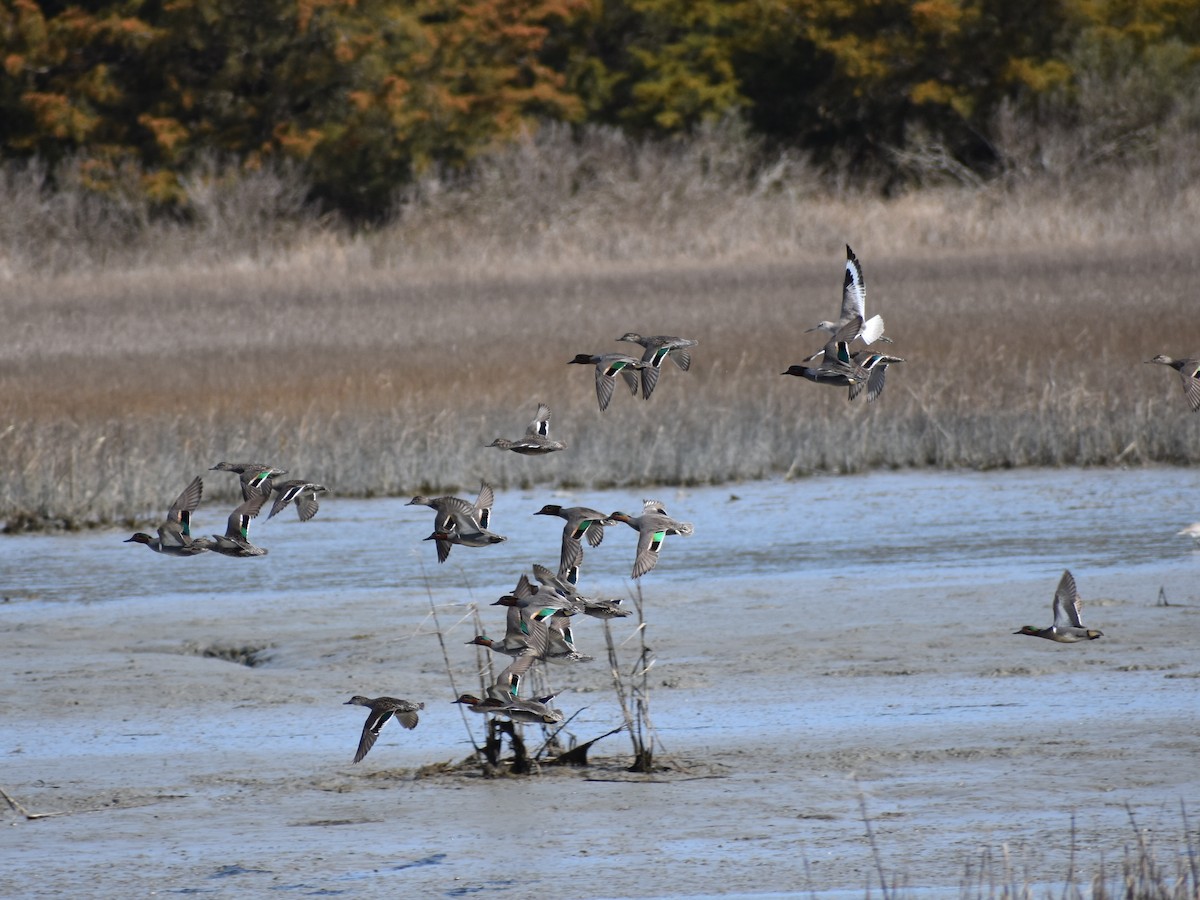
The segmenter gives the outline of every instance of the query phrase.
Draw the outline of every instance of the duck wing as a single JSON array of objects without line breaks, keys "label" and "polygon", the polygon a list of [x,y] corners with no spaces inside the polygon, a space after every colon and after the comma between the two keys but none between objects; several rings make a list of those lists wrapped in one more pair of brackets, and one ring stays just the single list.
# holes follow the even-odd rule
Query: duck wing
[{"label": "duck wing", "polygon": [[526,435],[531,436],[537,436],[545,438],[549,436],[549,427],[548,425],[551,413],[550,407],[543,403],[539,403],[535,417],[528,425],[526,431]]},{"label": "duck wing", "polygon": [[840,320],[844,321],[857,316],[861,318],[865,317],[865,299],[866,289],[861,265],[851,248],[847,244],[846,249],[847,256],[845,267],[842,302]]},{"label": "duck wing", "polygon": [[377,710],[372,709],[364,724],[356,754],[353,761],[357,763],[363,759],[373,746],[377,739],[381,729],[388,719],[392,717],[392,710],[388,709]]},{"label": "duck wing", "polygon": [[1179,372],[1185,394],[1192,410],[1200,412],[1200,360],[1188,360],[1184,365],[1180,367]]},{"label": "duck wing", "polygon": [[267,498],[267,494],[256,489],[252,489],[250,497],[237,507],[228,517],[225,538],[248,540],[248,529],[250,520],[258,515]]},{"label": "duck wing", "polygon": [[[317,512],[319,508],[319,503],[317,499],[317,491],[302,491],[295,499],[299,521],[304,522],[310,520]],[[305,485],[311,489],[312,485]]]},{"label": "duck wing", "polygon": [[494,504],[494,492],[490,484],[481,481],[480,491],[472,511],[482,529],[487,529],[490,525],[491,510]]},{"label": "duck wing", "polygon": [[662,545],[668,532],[662,525],[659,517],[643,516],[639,529],[639,538],[636,556],[632,572],[632,578],[638,578],[650,571],[656,566]]},{"label": "duck wing", "polygon": [[661,359],[657,362],[654,361],[654,353],[651,351],[647,351],[647,357],[643,360],[646,364],[641,371],[641,388],[643,399],[649,399],[658,381],[661,363]]},{"label": "duck wing", "polygon": [[1054,625],[1056,629],[1071,627],[1083,627],[1081,619],[1081,600],[1078,593],[1075,580],[1068,569],[1063,575],[1056,590],[1053,601]]},{"label": "duck wing", "polygon": [[196,476],[173,502],[167,513],[167,523],[178,525],[181,533],[186,536],[190,536],[190,528],[191,516],[197,507],[202,497],[203,486],[201,476]]},{"label": "duck wing", "polygon": [[609,367],[604,364],[596,365],[595,376],[595,385],[600,411],[606,411],[614,392],[615,382],[615,372],[608,374]]}]

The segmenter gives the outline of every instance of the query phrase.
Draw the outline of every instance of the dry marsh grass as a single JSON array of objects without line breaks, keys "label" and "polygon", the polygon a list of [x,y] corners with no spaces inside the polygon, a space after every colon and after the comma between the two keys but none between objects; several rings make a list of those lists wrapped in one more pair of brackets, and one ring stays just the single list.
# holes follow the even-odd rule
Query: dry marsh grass
[{"label": "dry marsh grass", "polygon": [[[1073,822],[1069,834],[1070,862],[1060,885],[1035,884],[1006,846],[998,852],[988,849],[967,864],[959,892],[961,900],[1034,900],[1038,898],[1074,900],[1193,900],[1200,891],[1200,851],[1194,826],[1190,824],[1186,808],[1181,804],[1181,830],[1178,836],[1162,836],[1140,826],[1130,810],[1131,841],[1126,844],[1120,860],[1092,859],[1078,845]],[[896,887],[898,877],[889,877],[869,821],[865,821],[868,839],[876,860],[876,876],[880,883],[882,896],[891,900],[901,900],[911,894],[903,887]],[[918,890],[910,896],[921,896]]]},{"label": "dry marsh grass", "polygon": [[[211,227],[209,240],[175,230],[142,232],[98,261],[85,246],[50,254],[69,263],[31,265],[9,228],[1,256],[0,415],[0,518],[73,524],[153,516],[192,474],[231,457],[270,460],[345,495],[386,495],[473,487],[482,476],[498,485],[696,483],[909,466],[970,467],[1194,463],[1200,453],[1200,418],[1188,412],[1175,372],[1141,362],[1162,351],[1180,357],[1200,349],[1200,325],[1191,288],[1200,273],[1200,188],[1175,169],[1159,190],[1151,172],[1131,168],[1127,179],[932,188],[890,200],[825,183],[797,159],[754,170],[719,142],[658,154],[629,145],[571,152],[552,134],[499,158],[470,185],[422,184],[396,222],[373,233],[347,234],[314,222],[275,233],[274,242],[233,240],[246,226]],[[838,310],[844,242],[852,244],[866,268],[869,313],[883,313],[899,356],[879,402],[847,404],[845,392],[779,375],[822,343],[804,330]],[[651,402],[618,393],[606,414],[598,412],[590,370],[564,365],[576,353],[629,349],[614,339],[627,330],[698,337],[692,372],[667,367]],[[534,460],[483,447],[492,437],[519,435],[539,400],[551,404],[554,434],[570,443],[567,451]],[[210,477],[211,495],[233,488]],[[238,218],[230,200],[220,215]]]}]

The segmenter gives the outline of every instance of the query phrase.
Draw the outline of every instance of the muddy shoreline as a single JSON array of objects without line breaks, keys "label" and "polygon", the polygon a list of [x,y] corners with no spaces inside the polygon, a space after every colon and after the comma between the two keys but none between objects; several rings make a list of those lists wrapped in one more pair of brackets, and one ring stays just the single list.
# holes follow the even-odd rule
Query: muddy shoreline
[{"label": "muddy shoreline", "polygon": [[[4,806],[6,879],[14,896],[329,893],[347,896],[674,897],[750,894],[861,895],[879,876],[929,896],[958,896],[963,883],[1060,885],[1070,870],[1085,884],[1105,866],[1112,876],[1141,831],[1170,870],[1185,847],[1180,804],[1200,795],[1198,712],[1200,603],[1193,552],[1185,547],[1135,566],[1077,571],[1089,624],[1104,629],[1103,640],[1064,646],[1011,634],[1025,622],[1046,624],[1057,571],[910,576],[886,562],[870,576],[787,573],[686,576],[688,560],[721,544],[698,527],[694,545],[671,545],[644,587],[655,666],[651,708],[664,760],[681,767],[647,776],[628,775],[629,738],[613,734],[595,747],[587,769],[549,769],[530,779],[488,779],[447,769],[468,757],[483,728],[449,701],[474,680],[472,599],[487,621],[490,592],[508,578],[506,557],[463,556],[458,570],[433,571],[424,590],[305,579],[296,522],[256,573],[213,564],[123,555],[118,534],[36,539],[61,542],[64,564],[87,565],[106,595],[65,602],[14,589],[0,609],[6,689],[0,699],[1,787],[33,813],[65,813],[29,822]],[[587,741],[621,722],[605,665],[552,670],[576,738]],[[351,765],[364,711],[341,704],[356,692],[410,697],[428,704],[416,731],[387,727],[363,763]],[[627,547],[615,540],[594,553],[591,576],[617,587]],[[406,549],[389,549],[395,566],[420,569]],[[454,667],[451,685],[435,630],[441,628]],[[588,651],[603,657],[599,631],[581,635]],[[254,666],[239,663],[237,649],[252,649]],[[331,503],[327,528],[344,527]]]}]

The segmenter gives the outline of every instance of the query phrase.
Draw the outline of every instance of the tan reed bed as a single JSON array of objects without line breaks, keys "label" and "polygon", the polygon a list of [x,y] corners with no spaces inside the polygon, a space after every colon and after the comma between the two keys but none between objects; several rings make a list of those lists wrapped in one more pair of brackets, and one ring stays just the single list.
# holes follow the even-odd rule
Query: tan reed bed
[{"label": "tan reed bed", "polygon": [[[0,487],[0,515],[92,522],[154,515],[179,486],[220,459],[251,458],[277,463],[346,495],[400,495],[420,490],[471,487],[483,476],[498,485],[696,483],[884,467],[1002,467],[1195,462],[1200,452],[1200,418],[1187,411],[1175,372],[1142,364],[1158,351],[1183,355],[1200,346],[1200,328],[1186,284],[1196,282],[1200,261],[1185,252],[1114,248],[1105,253],[949,254],[943,259],[905,260],[857,243],[869,279],[869,311],[884,313],[895,352],[909,361],[889,370],[887,390],[876,404],[848,403],[844,391],[779,375],[822,342],[803,330],[836,310],[842,262],[836,248],[822,262],[593,267],[578,273],[477,275],[412,281],[391,269],[118,273],[7,284],[5,365],[0,372],[0,459],[7,476]],[[575,353],[623,349],[614,339],[629,328],[699,337],[692,372],[666,369],[651,402],[619,393],[604,415],[597,408],[590,369],[565,365]],[[563,452],[535,460],[483,448],[492,438],[522,429],[539,399],[552,405],[554,432],[571,446]],[[210,496],[232,493],[233,480],[209,476]]]},{"label": "tan reed bed", "polygon": [[[1175,373],[1141,362],[1160,352],[1182,357],[1200,349],[1200,322],[1193,295],[1199,271],[1200,196],[1188,156],[1070,178],[1048,175],[979,187],[934,187],[888,200],[830,182],[795,158],[752,166],[746,148],[710,136],[687,147],[644,147],[600,131],[578,148],[553,131],[480,165],[474,179],[457,185],[420,184],[396,223],[354,235],[308,217],[292,202],[274,227],[227,197],[202,210],[202,227],[152,226],[106,239],[102,218],[60,219],[53,238],[28,195],[17,196],[0,248],[0,514],[14,527],[152,518],[191,476],[222,459],[247,458],[276,463],[345,495],[389,495],[477,485],[702,483],[882,467],[980,467],[1194,463],[1200,455],[1200,417],[1188,412]],[[879,402],[847,404],[845,392],[778,374],[823,343],[803,330],[837,312],[846,241],[865,265],[869,313],[882,313],[904,364],[893,367]],[[618,394],[606,414],[598,412],[590,370],[565,364],[575,353],[638,349],[614,340],[627,330],[698,338],[692,372],[667,367],[651,402]],[[482,448],[495,437],[519,433],[539,400],[552,406],[554,432],[570,449],[536,460]],[[247,203],[289,192],[275,182],[246,191]],[[232,496],[232,478],[207,477],[208,497]]]}]

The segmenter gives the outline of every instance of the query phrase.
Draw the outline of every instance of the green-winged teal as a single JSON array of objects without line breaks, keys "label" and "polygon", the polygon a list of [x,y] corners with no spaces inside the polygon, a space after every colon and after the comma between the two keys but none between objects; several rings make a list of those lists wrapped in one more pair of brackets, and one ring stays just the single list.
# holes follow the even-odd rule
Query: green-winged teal
[{"label": "green-winged teal", "polygon": [[411,701],[384,696],[372,699],[357,694],[343,705],[360,705],[368,708],[370,712],[364,724],[358,747],[353,762],[358,763],[365,757],[375,743],[384,724],[393,717],[405,728],[410,730],[416,727],[419,720],[418,711],[424,709],[424,703]]},{"label": "green-winged teal", "polygon": [[583,609],[571,598],[563,596],[553,591],[536,590],[529,596],[520,596],[515,593],[503,595],[491,604],[527,611],[532,618],[540,621],[554,615],[572,616]]},{"label": "green-winged teal", "polygon": [[498,715],[508,718],[515,722],[542,724],[555,724],[563,721],[564,716],[560,710],[547,706],[553,695],[537,700],[521,700],[510,696],[506,699],[498,696],[491,696],[482,699],[472,694],[464,693],[454,702],[468,706],[473,712]]},{"label": "green-winged teal", "polygon": [[485,714],[496,711],[502,705],[502,701],[497,698],[482,698],[470,693],[463,693],[453,702],[467,706],[473,712],[481,714]]},{"label": "green-winged teal", "polygon": [[865,388],[867,401],[872,402],[883,392],[887,367],[892,364],[906,362],[902,358],[884,354],[871,350],[859,350],[851,354],[851,362],[868,374],[867,382],[857,381],[849,385],[848,396],[852,402]]},{"label": "green-winged teal", "polygon": [[632,611],[621,606],[622,600],[618,598],[585,598],[581,599],[584,604],[583,613],[587,616],[603,620],[608,620],[627,617],[632,615]]},{"label": "green-winged teal", "polygon": [[[494,491],[488,483],[482,481],[479,493],[475,503],[456,497],[446,496],[431,498],[421,495],[414,496],[407,505],[427,505],[435,510],[434,532],[424,540],[435,540],[439,564],[445,561],[453,544],[458,543],[468,546],[486,546],[506,539],[489,531],[492,507],[494,503]],[[449,536],[452,532],[458,535],[456,539]]]},{"label": "green-winged teal", "polygon": [[[476,645],[485,647],[495,652],[515,658],[525,654],[530,650],[529,639],[526,635],[518,635],[511,638],[506,633],[506,638],[502,640],[496,640],[483,635],[477,635],[471,641],[465,642],[469,645]],[[534,624],[540,627],[545,627],[540,623],[531,623],[530,627],[532,631]],[[520,610],[515,611],[520,615]]]},{"label": "green-winged teal", "polygon": [[822,321],[807,332],[822,330],[834,335],[857,316],[861,324],[849,340],[860,339],[868,346],[878,340],[890,343],[890,339],[883,336],[884,323],[879,314],[866,320],[865,311],[865,301],[866,289],[861,264],[850,247],[846,245],[846,259],[843,282],[842,303],[838,322]]},{"label": "green-winged teal", "polygon": [[577,648],[570,625],[571,619],[556,615],[546,620],[548,639],[546,649],[542,656],[544,660],[555,664],[592,662],[594,657],[580,652]]},{"label": "green-winged teal", "polygon": [[539,659],[568,656],[576,651],[569,618],[584,609],[575,597],[566,597],[552,590],[542,589],[530,583],[526,575],[522,574],[512,594],[504,595],[492,604],[507,607],[508,613],[506,636],[515,629],[526,635],[531,652]]},{"label": "green-winged teal", "polygon": [[564,715],[561,710],[548,706],[554,695],[552,695],[532,700],[525,700],[517,698],[513,698],[507,701],[499,714],[506,717],[515,722],[530,724],[554,724],[561,723],[564,719]]},{"label": "green-winged teal", "polygon": [[1081,602],[1073,576],[1069,570],[1064,572],[1054,595],[1052,606],[1054,617],[1053,625],[1040,629],[1034,626],[1026,625],[1014,633],[1044,638],[1058,642],[1069,643],[1096,639],[1104,635],[1101,631],[1086,628],[1081,621]]},{"label": "green-winged teal", "polygon": [[[631,614],[629,610],[622,608],[620,599],[601,599],[588,597],[579,593],[576,582],[571,581],[539,564],[533,564],[534,576],[543,588],[552,591],[562,598],[571,602],[577,611],[594,618],[603,619],[623,618]],[[545,591],[540,591],[539,596],[546,596]]]},{"label": "green-winged teal", "polygon": [[545,403],[539,403],[535,417],[526,428],[526,433],[523,438],[512,440],[497,438],[488,446],[512,451],[524,455],[540,455],[565,449],[567,443],[549,438],[549,421],[551,414],[550,408]]},{"label": "green-winged teal", "polygon": [[580,539],[586,535],[589,545],[594,548],[600,546],[604,536],[604,527],[616,524],[604,514],[594,509],[583,507],[573,507],[565,508],[556,504],[547,504],[533,515],[555,516],[564,519],[566,523],[563,529],[559,571],[565,577],[568,571],[582,564],[583,552]]},{"label": "green-winged teal", "polygon": [[124,542],[143,543],[156,552],[173,556],[193,556],[211,549],[208,539],[193,539],[191,532],[191,518],[202,497],[203,485],[201,477],[196,476],[170,506],[165,520],[158,528],[157,538],[142,532],[136,533]]},{"label": "green-winged teal", "polygon": [[467,532],[455,528],[448,531],[435,531],[423,539],[435,541],[438,549],[439,562],[444,562],[449,553],[449,548],[454,545],[458,545],[477,548],[484,547],[506,541],[506,537],[484,529]]},{"label": "green-winged teal", "polygon": [[211,548],[214,552],[233,557],[257,557],[264,556],[268,553],[267,549],[255,545],[250,542],[248,534],[250,520],[256,517],[267,499],[268,493],[254,488],[250,493],[250,497],[237,507],[229,516],[226,533],[222,535],[213,535]]},{"label": "green-winged teal", "polygon": [[[873,402],[882,392],[885,385],[886,368],[891,364],[906,362],[902,358],[881,353],[867,348],[848,353],[851,366],[862,370],[866,376],[866,381],[858,380],[852,382],[849,386],[848,398],[852,401],[866,388],[868,402]],[[824,357],[825,350],[823,349],[805,358],[805,362]]]},{"label": "green-winged teal", "polygon": [[1179,374],[1188,403],[1193,411],[1200,411],[1200,357],[1195,357],[1183,359],[1175,359],[1169,356],[1161,354],[1145,362],[1165,365],[1175,369]]},{"label": "green-winged teal", "polygon": [[[500,642],[480,635],[467,643],[484,646],[496,652],[513,657],[529,654],[539,660],[562,661],[583,661],[592,659],[578,653],[570,627],[570,616],[554,603],[540,603],[534,600],[527,604],[508,600],[494,604],[507,606],[505,637]],[[512,596],[515,601],[517,593],[529,595],[530,588],[524,574],[522,580],[527,590],[520,584]],[[550,592],[539,592],[543,598],[551,596]]]},{"label": "green-winged teal", "polygon": [[611,514],[608,518],[625,523],[639,532],[637,552],[631,575],[636,579],[650,571],[655,567],[665,537],[669,535],[691,535],[694,530],[692,524],[675,520],[667,515],[661,502],[656,500],[644,500],[643,515],[635,517],[619,511]]},{"label": "green-winged teal", "polygon": [[220,462],[210,468],[210,471],[224,471],[238,474],[244,501],[250,499],[250,492],[258,489],[269,495],[272,490],[272,481],[276,476],[287,474],[287,470],[274,467],[265,464],[249,462],[241,463]]},{"label": "green-winged teal", "polygon": [[[505,638],[501,641],[496,641],[481,635],[477,636],[469,643],[487,647],[495,651],[515,658],[531,650],[536,655],[544,654],[548,641],[544,617],[535,618],[535,610],[515,603],[499,605],[507,605]],[[514,596],[520,594],[527,597],[532,595],[532,589],[526,576],[522,575],[514,592]],[[553,615],[553,611],[546,614]]]},{"label": "green-winged teal", "polygon": [[574,641],[570,625],[570,617],[585,611],[584,599],[574,590],[574,585],[559,578],[545,567],[534,563],[534,574],[541,584],[533,585],[525,574],[521,575],[510,599],[502,599],[494,604],[519,609],[538,622],[544,622],[550,630],[548,640],[552,646],[556,642],[565,642],[567,651],[575,651]]},{"label": "green-winged teal", "polygon": [[801,377],[816,383],[846,386],[868,380],[868,374],[852,359],[849,347],[850,342],[861,325],[861,317],[856,317],[847,323],[830,339],[819,353],[813,355],[812,359],[819,355],[823,357],[819,365],[809,366],[798,364],[791,365],[783,374]]},{"label": "green-winged teal", "polygon": [[690,349],[698,344],[697,340],[665,335],[644,336],[633,332],[628,332],[616,340],[639,344],[645,351],[642,357],[641,383],[643,398],[648,400],[655,387],[663,361],[669,356],[681,370],[689,371],[691,362]]},{"label": "green-winged teal", "polygon": [[288,504],[294,502],[297,510],[299,520],[303,522],[310,520],[317,512],[319,508],[317,494],[327,492],[327,488],[322,485],[301,480],[290,480],[274,486],[277,494],[267,519],[271,518],[286,508]]},{"label": "green-winged teal", "polygon": [[545,658],[530,650],[526,652],[515,657],[509,665],[499,673],[493,685],[489,690],[489,696],[514,699],[518,697],[521,684],[526,672],[537,662]]},{"label": "green-winged teal", "polygon": [[644,365],[640,360],[622,354],[610,353],[599,355],[579,354],[567,364],[595,365],[595,385],[600,411],[606,410],[613,395],[616,379],[619,374],[624,379],[632,394],[637,395],[639,383],[634,371],[643,369]]}]

